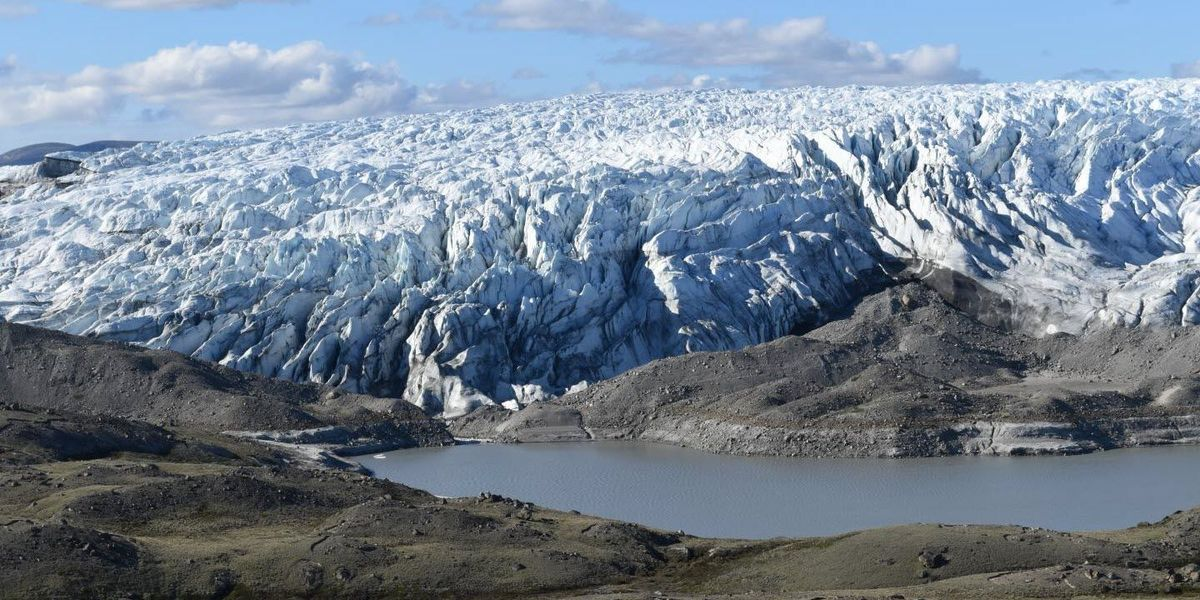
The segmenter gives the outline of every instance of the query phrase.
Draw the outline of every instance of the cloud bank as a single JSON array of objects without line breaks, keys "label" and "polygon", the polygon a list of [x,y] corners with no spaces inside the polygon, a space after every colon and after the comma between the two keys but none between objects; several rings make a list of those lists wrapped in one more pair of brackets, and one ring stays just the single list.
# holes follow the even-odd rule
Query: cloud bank
[{"label": "cloud bank", "polygon": [[1177,63],[1172,65],[1171,71],[1173,77],[1180,78],[1191,78],[1200,77],[1200,60],[1186,63]]},{"label": "cloud bank", "polygon": [[38,12],[38,8],[30,3],[11,0],[0,0],[0,20],[15,20],[34,15]]},{"label": "cloud bank", "polygon": [[0,127],[47,121],[99,121],[130,105],[143,107],[142,113],[157,118],[181,117],[200,125],[225,128],[258,126],[472,106],[495,99],[497,93],[490,85],[461,81],[441,85],[417,86],[405,80],[393,64],[372,64],[329,49],[318,42],[307,42],[272,50],[248,42],[232,42],[226,45],[191,45],[161,50],[144,60],[114,68],[90,66],[68,76],[21,76],[9,60],[6,68],[14,79],[0,88]]},{"label": "cloud bank", "polygon": [[767,26],[755,26],[746,18],[672,25],[619,7],[605,0],[497,0],[480,4],[473,11],[489,27],[501,30],[526,31],[556,31],[585,36],[597,36],[628,41],[636,44],[612,57],[610,61],[697,68],[726,67],[749,67],[757,69],[756,83],[770,87],[809,84],[905,84],[973,82],[982,80],[978,71],[962,67],[957,45],[924,45],[898,52],[886,52],[874,42],[848,40],[831,34],[823,17],[789,19]]},{"label": "cloud bank", "polygon": [[73,0],[79,3],[117,10],[170,10],[208,8],[225,8],[240,4],[261,3],[294,3],[298,0]]}]

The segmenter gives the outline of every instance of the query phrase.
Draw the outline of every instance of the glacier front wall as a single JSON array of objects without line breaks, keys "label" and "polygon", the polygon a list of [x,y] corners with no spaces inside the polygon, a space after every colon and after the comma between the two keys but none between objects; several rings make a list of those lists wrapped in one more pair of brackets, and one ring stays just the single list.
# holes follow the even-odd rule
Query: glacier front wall
[{"label": "glacier front wall", "polygon": [[231,133],[102,153],[87,162],[96,173],[66,190],[39,183],[0,199],[0,313],[10,320],[166,348],[264,375],[329,383],[358,391],[403,396],[431,411],[457,416],[482,403],[533,401],[667,355],[757,344],[830,318],[879,281],[881,265],[900,259],[956,270],[1013,303],[1017,324],[1036,334],[1112,325],[1193,324],[1200,322],[1200,89],[1196,80],[1142,82],[693,92],[586,96],[467,112],[301,125],[272,130]]}]

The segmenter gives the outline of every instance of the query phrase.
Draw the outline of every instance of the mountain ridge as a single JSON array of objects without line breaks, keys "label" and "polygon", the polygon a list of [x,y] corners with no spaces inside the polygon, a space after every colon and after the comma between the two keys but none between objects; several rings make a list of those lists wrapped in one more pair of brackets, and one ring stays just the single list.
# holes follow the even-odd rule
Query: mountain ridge
[{"label": "mountain ridge", "polygon": [[79,145],[57,142],[38,143],[24,146],[0,153],[0,167],[7,166],[23,166],[35,164],[40,161],[48,154],[68,151],[88,153],[92,153],[110,149],[125,149],[144,142],[116,140],[99,140]]}]

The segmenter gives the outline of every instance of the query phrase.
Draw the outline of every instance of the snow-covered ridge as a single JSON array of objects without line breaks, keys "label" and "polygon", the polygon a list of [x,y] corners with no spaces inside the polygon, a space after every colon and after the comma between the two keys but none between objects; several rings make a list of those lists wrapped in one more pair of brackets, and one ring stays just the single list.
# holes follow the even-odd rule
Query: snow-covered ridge
[{"label": "snow-covered ridge", "polygon": [[405,397],[434,411],[458,415],[480,402],[529,401],[675,353],[733,348],[778,337],[853,300],[877,265],[891,257],[918,258],[968,274],[1022,307],[1026,327],[1042,332],[1097,326],[1200,322],[1200,80],[1140,82],[691,92],[576,97],[460,113],[395,117],[231,133],[94,155],[86,182],[64,189],[35,184],[0,199],[0,314],[13,320],[167,348],[259,373]]}]

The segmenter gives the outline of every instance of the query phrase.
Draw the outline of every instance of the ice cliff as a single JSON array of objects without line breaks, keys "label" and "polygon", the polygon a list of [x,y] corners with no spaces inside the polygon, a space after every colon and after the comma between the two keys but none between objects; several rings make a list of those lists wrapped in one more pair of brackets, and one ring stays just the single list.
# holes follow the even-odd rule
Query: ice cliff
[{"label": "ice cliff", "polygon": [[280,129],[230,133],[101,153],[86,162],[95,173],[64,189],[45,183],[20,187],[0,199],[0,314],[11,320],[171,349],[248,371],[404,397],[432,411],[454,416],[486,401],[526,403],[667,355],[756,344],[820,321],[858,297],[889,260],[916,259],[963,273],[1014,303],[1021,326],[1043,334],[1104,325],[1200,324],[1200,80],[1142,82],[690,92],[585,96],[466,112],[300,125]]}]

